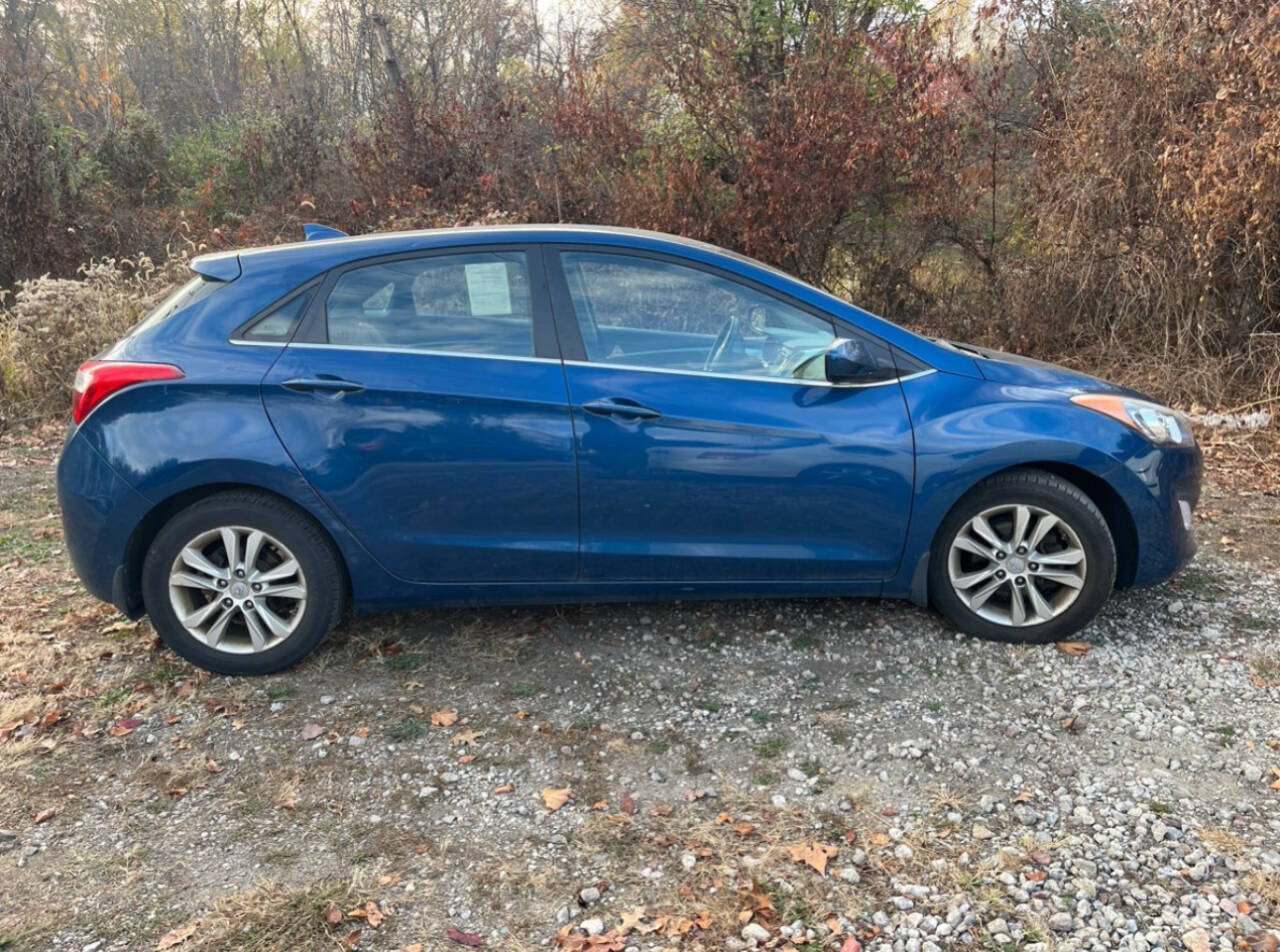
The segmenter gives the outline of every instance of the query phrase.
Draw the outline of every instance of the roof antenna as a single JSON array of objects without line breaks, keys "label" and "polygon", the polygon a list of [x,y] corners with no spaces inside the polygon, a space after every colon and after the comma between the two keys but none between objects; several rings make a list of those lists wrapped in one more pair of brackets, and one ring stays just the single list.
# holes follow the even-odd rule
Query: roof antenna
[{"label": "roof antenna", "polygon": [[349,237],[345,232],[319,223],[304,223],[302,227],[304,235],[304,240],[309,241],[323,240]]}]

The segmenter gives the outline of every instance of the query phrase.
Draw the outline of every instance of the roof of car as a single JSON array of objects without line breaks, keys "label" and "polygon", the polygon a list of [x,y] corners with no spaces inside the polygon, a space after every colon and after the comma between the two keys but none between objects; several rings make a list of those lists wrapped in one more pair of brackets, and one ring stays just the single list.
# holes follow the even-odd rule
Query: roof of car
[{"label": "roof of car", "polygon": [[320,269],[362,258],[447,247],[515,242],[600,244],[655,251],[667,251],[693,258],[723,262],[729,259],[747,267],[771,272],[777,276],[795,280],[784,272],[746,256],[698,240],[647,230],[606,226],[563,224],[521,224],[472,226],[411,231],[379,232],[355,236],[317,239],[203,255],[193,260],[191,267],[202,274],[224,280],[238,276],[242,267],[249,268],[312,264]]}]

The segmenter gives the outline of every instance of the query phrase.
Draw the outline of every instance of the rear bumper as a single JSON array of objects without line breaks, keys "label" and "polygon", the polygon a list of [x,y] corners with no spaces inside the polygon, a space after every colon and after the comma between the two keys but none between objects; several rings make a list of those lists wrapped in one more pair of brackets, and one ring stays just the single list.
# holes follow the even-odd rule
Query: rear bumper
[{"label": "rear bumper", "polygon": [[150,507],[146,499],[128,485],[78,432],[71,432],[64,447],[57,467],[57,490],[67,550],[73,567],[88,591],[101,600],[113,604],[131,618],[140,614],[141,606],[129,602],[125,566],[125,553],[131,533]]},{"label": "rear bumper", "polygon": [[1136,586],[1152,585],[1167,579],[1190,560],[1196,551],[1193,524],[1193,513],[1200,496],[1202,473],[1202,458],[1199,447],[1164,448],[1149,456],[1129,460],[1128,467],[1143,489],[1132,491],[1129,502],[1138,536],[1138,560],[1132,584]]}]

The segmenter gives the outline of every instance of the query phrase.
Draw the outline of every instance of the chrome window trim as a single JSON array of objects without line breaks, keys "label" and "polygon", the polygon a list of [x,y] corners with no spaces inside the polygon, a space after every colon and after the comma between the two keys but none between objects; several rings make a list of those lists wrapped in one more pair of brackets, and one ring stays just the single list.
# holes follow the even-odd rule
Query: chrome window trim
[{"label": "chrome window trim", "polygon": [[633,365],[574,360],[564,360],[564,365],[609,369],[710,378],[737,380],[811,387],[822,387],[848,389],[862,389],[896,384],[938,372],[933,367],[907,375],[869,383],[858,384],[854,383],[838,384],[829,381],[719,373],[712,371],[688,370],[648,367]]},{"label": "chrome window trim", "polygon": [[354,345],[314,342],[293,342],[287,345],[291,348],[337,350],[376,353],[412,354],[424,356],[456,357],[524,362],[561,364],[560,358],[516,355],[487,354],[464,351],[453,351],[400,347],[392,345],[381,346],[369,345]]},{"label": "chrome window trim", "polygon": [[392,353],[439,357],[454,357],[534,363],[550,363],[592,368],[755,382],[796,386],[850,389],[861,389],[884,386],[900,383],[937,373],[935,367],[887,380],[861,384],[839,384],[828,381],[718,373],[709,371],[672,369],[532,356],[483,354],[463,351],[449,351],[389,346],[353,345],[311,342],[267,342],[234,340],[230,342],[237,346],[284,347],[303,349],[337,350],[376,353]]}]

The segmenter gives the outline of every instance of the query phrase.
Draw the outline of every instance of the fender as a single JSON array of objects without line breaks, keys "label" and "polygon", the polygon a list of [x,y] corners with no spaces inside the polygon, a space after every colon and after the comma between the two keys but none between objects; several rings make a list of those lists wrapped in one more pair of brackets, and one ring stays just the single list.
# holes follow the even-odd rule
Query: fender
[{"label": "fender", "polygon": [[[1141,438],[1099,414],[1070,403],[1062,393],[991,382],[975,386],[973,380],[940,373],[932,379],[903,382],[916,439],[915,500],[902,562],[896,576],[885,584],[886,596],[908,597],[918,604],[926,603],[927,560],[935,532],[951,508],[973,487],[995,473],[1020,466],[1055,465],[1085,472],[1107,484],[1123,502],[1129,518],[1135,521],[1161,517],[1161,501],[1153,495],[1160,454]],[[1029,438],[1026,424],[1030,413],[1038,435]]]}]

